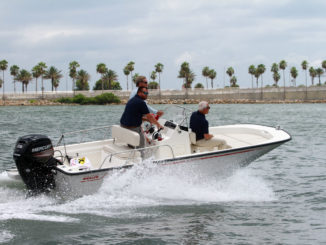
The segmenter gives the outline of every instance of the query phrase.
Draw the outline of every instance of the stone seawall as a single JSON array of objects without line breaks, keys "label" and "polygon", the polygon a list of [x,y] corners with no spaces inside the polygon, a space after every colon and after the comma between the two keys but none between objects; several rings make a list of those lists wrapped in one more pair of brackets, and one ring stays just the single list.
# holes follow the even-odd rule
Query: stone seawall
[{"label": "stone seawall", "polygon": [[[319,87],[302,87],[298,88],[292,87],[282,88],[246,89],[233,88],[223,89],[214,89],[210,90],[202,89],[176,90],[162,90],[160,94],[158,90],[150,90],[148,100],[152,103],[197,103],[197,101],[206,100],[212,103],[274,103],[313,102],[322,102],[326,101],[326,86],[321,86]],[[20,101],[32,101],[32,104],[45,104],[38,101],[42,98],[52,104],[51,100],[63,97],[73,97],[73,91],[60,92],[45,92],[43,96],[40,92],[38,93],[32,92],[21,94],[6,93],[5,96],[6,104],[12,104],[9,102]],[[130,91],[107,90],[103,92],[111,92],[120,98],[124,104],[128,100]],[[76,94],[82,94],[86,96],[91,97],[101,94],[103,91],[76,91]],[[18,105],[21,102],[17,102]]]}]

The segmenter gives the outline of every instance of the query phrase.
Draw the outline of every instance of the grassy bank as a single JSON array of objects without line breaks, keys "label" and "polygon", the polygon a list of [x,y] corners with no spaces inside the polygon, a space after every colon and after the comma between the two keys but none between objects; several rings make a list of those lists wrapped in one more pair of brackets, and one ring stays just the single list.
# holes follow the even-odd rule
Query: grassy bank
[{"label": "grassy bank", "polygon": [[57,102],[65,104],[71,104],[90,105],[100,105],[116,103],[121,103],[120,98],[111,93],[105,93],[94,97],[87,97],[81,94],[76,95],[73,97],[64,97],[54,100]]}]

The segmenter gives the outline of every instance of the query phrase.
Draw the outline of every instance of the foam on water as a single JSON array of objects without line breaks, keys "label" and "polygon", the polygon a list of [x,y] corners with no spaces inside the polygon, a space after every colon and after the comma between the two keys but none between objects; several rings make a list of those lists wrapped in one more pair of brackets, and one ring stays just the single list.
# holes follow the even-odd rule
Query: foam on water
[{"label": "foam on water", "polygon": [[111,217],[116,216],[128,216],[132,215],[143,216],[148,215],[139,211],[135,212],[136,208],[151,207],[169,205],[181,205],[212,204],[224,202],[260,202],[277,200],[273,191],[268,185],[266,181],[253,175],[252,171],[248,169],[239,170],[232,176],[224,180],[206,179],[201,182],[193,181],[194,177],[178,172],[173,172],[173,169],[159,167],[154,165],[150,162],[146,162],[131,169],[123,173],[118,171],[107,177],[99,191],[93,195],[84,197],[56,206],[54,211],[65,213],[85,213]]},{"label": "foam on water", "polygon": [[7,243],[12,240],[15,236],[9,231],[5,230],[1,230],[3,231],[0,231],[0,243]]},{"label": "foam on water", "polygon": [[65,222],[74,222],[79,220],[72,218],[60,215],[47,214],[43,213],[47,208],[49,206],[54,206],[58,203],[56,200],[44,195],[39,196],[31,198],[26,198],[25,195],[26,194],[24,190],[14,189],[10,188],[0,187],[0,220],[18,219],[29,220],[40,220],[44,221]]},{"label": "foam on water", "polygon": [[[100,190],[99,195],[109,197],[114,196],[113,203],[117,205],[121,204],[142,205],[163,205],[168,204],[176,205],[180,204],[209,203],[236,201],[248,201],[252,202],[270,201],[275,200],[274,192],[268,186],[265,180],[255,176],[249,169],[243,169],[238,171],[232,176],[228,178],[219,180],[215,179],[205,179],[199,180],[194,176],[188,175],[190,171],[185,172],[175,172],[173,168],[164,168],[154,165],[149,162],[138,166],[123,174],[108,177]],[[192,175],[197,175],[193,171]]]},{"label": "foam on water", "polygon": [[[164,168],[154,165],[148,161],[124,172],[118,171],[107,177],[99,191],[92,195],[79,198],[71,201],[67,201],[63,203],[51,197],[43,195],[36,197],[26,199],[24,190],[19,190],[12,188],[0,187],[0,196],[2,201],[0,203],[0,220],[19,219],[44,220],[58,222],[78,222],[78,219],[69,217],[72,214],[92,214],[111,217],[120,216],[128,216],[133,215],[138,217],[142,215],[147,216],[146,212],[134,212],[135,208],[151,207],[169,205],[180,205],[211,204],[225,202],[255,202],[272,201],[276,199],[273,191],[268,185],[266,181],[254,175],[251,169],[243,169],[238,171],[232,176],[226,179],[221,180],[211,179],[195,180],[194,176],[187,175],[181,172],[176,172],[169,168]],[[0,182],[3,177],[3,173],[1,173]]]}]

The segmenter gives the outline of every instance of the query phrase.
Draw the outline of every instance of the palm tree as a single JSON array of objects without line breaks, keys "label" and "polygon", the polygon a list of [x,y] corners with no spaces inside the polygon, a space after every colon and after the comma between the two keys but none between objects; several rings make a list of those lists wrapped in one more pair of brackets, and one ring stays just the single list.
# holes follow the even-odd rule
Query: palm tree
[{"label": "palm tree", "polygon": [[191,85],[195,79],[195,75],[196,76],[194,72],[192,71],[191,70],[189,74],[187,74],[187,82],[188,80],[187,84],[187,88],[191,88]]},{"label": "palm tree", "polygon": [[287,64],[285,60],[281,60],[279,64],[279,68],[283,70],[283,77],[284,85],[283,89],[284,93],[283,97],[284,95],[284,101],[285,99],[285,70],[287,66]]},{"label": "palm tree", "polygon": [[296,77],[298,76],[298,72],[296,68],[297,67],[292,67],[290,70],[291,75],[294,80],[294,85],[296,88]]},{"label": "palm tree", "polygon": [[69,68],[69,76],[72,78],[73,82],[73,87],[72,89],[75,96],[75,81],[77,77],[77,68],[80,67],[79,63],[76,61],[72,61],[71,63],[70,61]]},{"label": "palm tree", "polygon": [[248,69],[248,72],[251,76],[252,80],[252,89],[253,87],[253,78],[256,72],[256,69],[254,65],[250,65]]},{"label": "palm tree", "polygon": [[[265,65],[261,64],[260,63],[257,67],[257,69],[261,76],[261,89],[263,86],[263,74],[266,70]],[[257,86],[258,88],[258,83]]]},{"label": "palm tree", "polygon": [[323,61],[322,62],[322,66],[325,70],[326,73],[326,60],[325,60]]},{"label": "palm tree", "polygon": [[0,77],[0,88],[2,88],[3,81]]},{"label": "palm tree", "polygon": [[185,97],[188,98],[188,88],[191,88],[191,84],[195,79],[195,73],[191,70],[188,62],[183,62],[181,65],[179,72],[178,78],[183,78],[183,81],[184,85],[183,85],[186,90]]},{"label": "palm tree", "polygon": [[102,88],[102,92],[103,94],[104,86],[104,74],[107,73],[108,70],[105,64],[103,63],[99,63],[96,68],[97,73],[101,74]]},{"label": "palm tree", "polygon": [[127,66],[125,66],[123,70],[124,74],[125,76],[126,74],[127,80],[127,92],[129,90],[128,85],[128,77],[130,73],[130,72]]},{"label": "palm tree", "polygon": [[32,75],[35,79],[36,81],[36,85],[35,90],[37,94],[38,88],[38,82],[37,80],[41,75],[40,67],[37,65],[33,67],[32,70]]},{"label": "palm tree", "polygon": [[325,70],[326,72],[326,60],[322,61],[322,66]]},{"label": "palm tree", "polygon": [[313,86],[314,84],[314,78],[315,78],[317,74],[316,70],[312,67],[309,68],[309,73],[311,77],[312,83]]},{"label": "palm tree", "polygon": [[271,72],[276,73],[279,71],[279,68],[277,63],[273,63],[271,67]]},{"label": "palm tree", "polygon": [[160,74],[163,70],[164,69],[164,65],[160,63],[157,63],[155,66],[155,71],[158,73],[159,77],[159,96],[161,96],[161,89],[160,78]]},{"label": "palm tree", "polygon": [[20,69],[17,65],[12,65],[10,68],[10,73],[13,77],[14,89],[14,93],[16,93],[16,79],[15,79],[19,72],[19,68]]},{"label": "palm tree", "polygon": [[52,79],[51,80],[52,91],[54,91],[54,81],[57,80],[58,80],[59,83],[59,79],[63,77],[62,76],[61,71],[56,68],[53,66],[51,66],[48,71],[46,71],[45,75],[44,73],[44,78],[48,79]]},{"label": "palm tree", "polygon": [[209,69],[208,76],[211,80],[211,86],[213,89],[213,81],[216,77],[217,74],[215,70],[213,69],[211,69],[210,71]]},{"label": "palm tree", "polygon": [[[22,84],[22,92],[26,91],[27,93],[27,87],[29,83],[32,79],[32,74],[26,70],[24,69],[20,71],[16,78],[16,80],[20,81]],[[25,86],[25,90],[24,88]]]},{"label": "palm tree", "polygon": [[323,73],[324,73],[323,69],[319,67],[320,68],[318,68],[315,70],[316,72],[317,77],[318,75],[319,81],[319,85],[321,85],[321,81],[320,78]]},{"label": "palm tree", "polygon": [[307,73],[308,63],[305,59],[301,64],[302,69],[305,71],[305,75],[306,81],[305,79],[306,83],[305,82],[306,86],[307,88]]},{"label": "palm tree", "polygon": [[132,77],[132,82],[136,84],[136,80],[139,75],[139,73],[135,73]]},{"label": "palm tree", "polygon": [[77,90],[89,90],[89,86],[88,82],[90,78],[90,75],[86,72],[88,71],[86,71],[82,69],[83,70],[78,71],[77,76],[76,75],[77,80],[76,84]]},{"label": "palm tree", "polygon": [[280,78],[280,76],[278,72],[279,71],[279,67],[277,63],[273,63],[271,67],[271,72],[273,72],[273,76],[274,84],[273,86],[278,87],[278,85],[277,84]]},{"label": "palm tree", "polygon": [[153,81],[149,83],[148,86],[149,89],[158,89],[158,83],[154,81]]},{"label": "palm tree", "polygon": [[56,93],[57,91],[57,87],[58,89],[59,83],[60,81],[57,79],[53,81],[53,85],[55,89]]},{"label": "palm tree", "polygon": [[231,87],[237,87],[237,83],[236,85],[237,81],[237,78],[234,76],[232,76],[232,78],[230,80]]},{"label": "palm tree", "polygon": [[278,72],[274,72],[273,74],[274,86],[277,87],[279,86],[277,85],[279,80],[280,80],[280,74]]},{"label": "palm tree", "polygon": [[255,69],[254,78],[255,76],[256,80],[257,87],[258,89],[259,78],[261,74],[258,69]]},{"label": "palm tree", "polygon": [[39,62],[37,66],[39,67],[39,71],[41,75],[42,87],[42,98],[44,98],[44,88],[43,77],[46,71],[45,69],[47,68],[46,64],[43,62]]},{"label": "palm tree", "polygon": [[152,71],[151,76],[150,74],[150,78],[153,79],[151,80],[155,82],[156,77],[157,79],[156,71]]},{"label": "palm tree", "polygon": [[[130,72],[132,78],[133,78],[132,71],[133,73],[134,69],[135,62],[131,61],[127,64],[127,67]],[[133,82],[132,84],[132,90],[133,88]]]},{"label": "palm tree", "polygon": [[231,77],[232,77],[234,73],[234,69],[231,67],[227,68],[226,74],[227,73],[229,75],[230,79],[230,86],[231,84]]},{"label": "palm tree", "polygon": [[1,62],[0,60],[0,70],[4,71],[3,72],[3,77],[2,82],[3,80],[2,84],[3,90],[3,102],[5,98],[4,95],[5,89],[5,85],[4,72],[6,70],[8,66],[8,62],[6,60],[2,60]]},{"label": "palm tree", "polygon": [[195,77],[195,75],[191,70],[188,62],[183,62],[181,65],[179,72],[178,78],[183,78],[184,82],[184,85],[186,89],[190,88],[191,87],[191,83],[194,81]]},{"label": "palm tree", "polygon": [[108,71],[104,74],[103,79],[108,81],[109,87],[108,85],[110,91],[112,88],[112,83],[113,81],[117,81],[118,77],[115,71],[114,71],[110,69],[108,70],[106,70]]},{"label": "palm tree", "polygon": [[186,83],[186,74],[190,72],[189,63],[185,62],[184,61],[181,65],[179,72],[178,78],[182,78],[183,80],[183,85],[186,89],[187,88]]},{"label": "palm tree", "polygon": [[[208,66],[205,66],[202,70],[202,74],[206,79],[206,87],[208,90],[208,81],[207,80],[209,79],[207,79],[209,76],[209,72],[210,70]],[[212,87],[213,89],[213,84]]]},{"label": "palm tree", "polygon": [[281,60],[279,64],[279,67],[282,71],[283,69],[283,74],[284,86],[285,88],[285,70],[287,66],[287,64],[285,60]]}]

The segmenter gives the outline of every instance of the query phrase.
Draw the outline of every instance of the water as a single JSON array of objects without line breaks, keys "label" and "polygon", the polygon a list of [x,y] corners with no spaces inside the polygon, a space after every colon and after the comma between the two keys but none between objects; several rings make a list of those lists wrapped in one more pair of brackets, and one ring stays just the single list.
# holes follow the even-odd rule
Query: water
[{"label": "water", "polygon": [[[58,140],[60,132],[76,130],[118,123],[124,106],[73,106],[51,107],[0,107],[0,243],[17,244],[326,244],[326,160],[325,153],[326,131],[326,106],[322,104],[275,104],[270,105],[212,105],[208,119],[212,125],[243,123],[251,123],[274,126],[279,125],[291,133],[293,140],[267,154],[225,180],[205,179],[200,183],[193,181],[192,176],[185,176],[180,173],[171,174],[167,171],[153,171],[150,161],[123,174],[118,173],[107,179],[97,194],[68,201],[45,195],[26,199],[24,186],[9,180],[3,170],[13,166],[12,153],[15,142],[19,136],[32,133],[42,133],[51,137],[54,141]],[[191,109],[195,109],[196,105],[186,105]],[[155,106],[165,110],[166,105]]]}]

